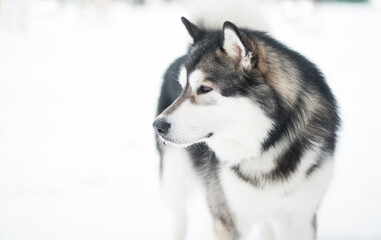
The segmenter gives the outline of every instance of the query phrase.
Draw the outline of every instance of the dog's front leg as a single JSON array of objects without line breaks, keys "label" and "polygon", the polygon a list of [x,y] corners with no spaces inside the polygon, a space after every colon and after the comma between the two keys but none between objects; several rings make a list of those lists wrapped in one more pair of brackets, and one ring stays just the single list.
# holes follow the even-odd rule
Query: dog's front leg
[{"label": "dog's front leg", "polygon": [[169,211],[171,223],[171,233],[170,240],[183,240],[186,238],[187,218],[187,209],[188,197],[191,186],[195,180],[190,158],[185,148],[170,146],[165,146],[162,151],[162,177],[161,177],[163,196]]},{"label": "dog's front leg", "polygon": [[294,216],[296,215],[285,218],[278,221],[277,235],[277,239],[284,240],[316,240],[316,216]]},{"label": "dog's front leg", "polygon": [[214,228],[215,234],[218,240],[239,240],[238,235],[235,230],[233,226],[232,226],[228,223],[220,218],[215,218],[214,221]]}]

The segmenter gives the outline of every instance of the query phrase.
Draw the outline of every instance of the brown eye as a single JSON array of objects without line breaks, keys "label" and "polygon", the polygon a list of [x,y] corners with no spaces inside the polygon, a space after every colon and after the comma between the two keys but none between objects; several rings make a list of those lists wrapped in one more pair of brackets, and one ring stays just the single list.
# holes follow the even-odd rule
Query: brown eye
[{"label": "brown eye", "polygon": [[205,85],[201,85],[197,90],[197,95],[205,94],[213,90],[211,87]]}]

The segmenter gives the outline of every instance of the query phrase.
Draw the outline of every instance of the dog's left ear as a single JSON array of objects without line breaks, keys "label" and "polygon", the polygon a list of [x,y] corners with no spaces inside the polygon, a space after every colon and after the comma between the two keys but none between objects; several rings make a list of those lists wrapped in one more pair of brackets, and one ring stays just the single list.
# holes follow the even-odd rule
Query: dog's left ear
[{"label": "dog's left ear", "polygon": [[232,22],[226,21],[223,26],[223,35],[222,48],[231,59],[235,62],[236,66],[241,66],[246,68],[248,67],[255,68],[257,64],[258,59],[257,58],[257,53],[255,52],[256,48],[255,44],[253,40],[249,38],[249,36],[233,24]]},{"label": "dog's left ear", "polygon": [[181,17],[181,20],[185,26],[189,34],[192,38],[193,39],[193,43],[195,43],[203,37],[206,32],[195,25],[187,19],[185,17]]}]

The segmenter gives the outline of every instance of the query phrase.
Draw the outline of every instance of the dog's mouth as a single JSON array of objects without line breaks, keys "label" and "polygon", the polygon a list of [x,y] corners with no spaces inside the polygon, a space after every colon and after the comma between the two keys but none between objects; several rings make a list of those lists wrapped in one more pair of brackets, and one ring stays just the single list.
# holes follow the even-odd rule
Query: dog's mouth
[{"label": "dog's mouth", "polygon": [[214,134],[212,131],[205,136],[195,141],[189,142],[183,142],[176,139],[172,139],[164,136],[159,136],[159,137],[164,145],[167,145],[165,144],[169,143],[173,145],[183,146],[185,147],[198,143],[203,142],[207,139],[213,136]]}]

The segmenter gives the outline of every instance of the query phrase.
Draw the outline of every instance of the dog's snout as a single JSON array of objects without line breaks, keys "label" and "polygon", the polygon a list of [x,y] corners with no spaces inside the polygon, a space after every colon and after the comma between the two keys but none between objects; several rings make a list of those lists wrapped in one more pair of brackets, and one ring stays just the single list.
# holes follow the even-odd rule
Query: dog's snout
[{"label": "dog's snout", "polygon": [[157,134],[161,136],[165,136],[168,132],[170,128],[171,124],[166,121],[165,119],[161,118],[154,120],[153,126]]}]

